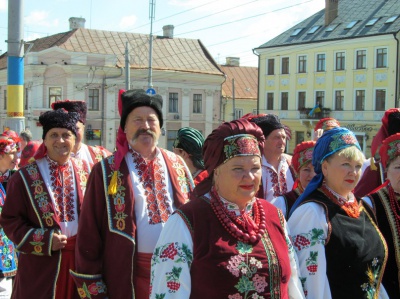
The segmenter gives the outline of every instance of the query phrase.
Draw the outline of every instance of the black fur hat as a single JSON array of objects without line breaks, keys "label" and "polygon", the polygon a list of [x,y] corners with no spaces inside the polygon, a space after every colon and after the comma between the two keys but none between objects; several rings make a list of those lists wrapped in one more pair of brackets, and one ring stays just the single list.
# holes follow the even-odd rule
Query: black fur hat
[{"label": "black fur hat", "polygon": [[163,100],[161,96],[156,94],[157,95],[149,95],[142,89],[136,89],[132,90],[128,90],[121,94],[122,105],[122,109],[120,125],[122,129],[124,129],[126,120],[127,117],[132,110],[139,107],[146,106],[153,108],[157,113],[160,125],[160,129],[163,125],[163,121],[162,108]]},{"label": "black fur hat", "polygon": [[86,122],[87,109],[87,105],[85,101],[81,101],[64,100],[62,101],[58,101],[54,102],[51,106],[53,110],[57,110],[58,109],[63,108],[69,112],[75,112],[79,114],[79,121],[85,124]]},{"label": "black fur hat", "polygon": [[77,125],[76,125],[79,119],[79,114],[76,112],[69,112],[64,109],[53,110],[47,111],[41,115],[40,114],[39,121],[43,128],[43,133],[42,137],[44,140],[48,131],[53,128],[65,128],[71,131],[76,136]]},{"label": "black fur hat", "polygon": [[280,122],[280,120],[277,115],[271,114],[268,114],[264,115],[256,116],[250,119],[250,121],[258,125],[262,130],[264,134],[265,138],[267,138],[269,134],[273,131],[277,129],[285,129],[284,125]]}]

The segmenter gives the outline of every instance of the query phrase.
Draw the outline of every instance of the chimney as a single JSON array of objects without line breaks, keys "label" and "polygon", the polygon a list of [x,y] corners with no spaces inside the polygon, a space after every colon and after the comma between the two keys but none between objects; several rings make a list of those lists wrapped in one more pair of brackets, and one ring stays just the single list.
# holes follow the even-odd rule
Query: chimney
[{"label": "chimney", "polygon": [[226,57],[226,65],[229,66],[240,66],[240,57]]},{"label": "chimney", "polygon": [[173,38],[173,36],[174,26],[172,25],[166,25],[162,27],[163,31],[163,36],[169,38]]},{"label": "chimney", "polygon": [[85,18],[77,17],[70,17],[69,20],[70,30],[72,30],[80,28],[85,28],[85,22],[86,22]]},{"label": "chimney", "polygon": [[328,26],[338,15],[338,4],[339,0],[325,0],[325,26]]}]

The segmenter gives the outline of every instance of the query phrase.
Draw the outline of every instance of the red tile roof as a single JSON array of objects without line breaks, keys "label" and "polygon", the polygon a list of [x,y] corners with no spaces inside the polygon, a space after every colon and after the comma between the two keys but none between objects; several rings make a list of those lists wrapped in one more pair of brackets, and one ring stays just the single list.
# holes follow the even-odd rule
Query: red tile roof
[{"label": "red tile roof", "polygon": [[242,99],[257,100],[258,80],[258,67],[235,66],[221,65],[220,67],[222,71],[226,74],[226,80],[222,86],[222,93],[223,97],[232,98],[232,79],[234,79],[235,85],[235,99]]}]

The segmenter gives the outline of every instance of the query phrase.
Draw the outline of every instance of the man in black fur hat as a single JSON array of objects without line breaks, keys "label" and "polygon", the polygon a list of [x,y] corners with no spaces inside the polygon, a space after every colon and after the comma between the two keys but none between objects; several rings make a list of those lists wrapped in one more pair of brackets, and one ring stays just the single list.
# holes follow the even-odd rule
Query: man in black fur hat
[{"label": "man in black fur hat", "polygon": [[89,166],[87,162],[70,157],[76,138],[76,124],[78,120],[78,114],[74,112],[69,113],[63,109],[46,111],[38,119],[43,128],[43,141],[35,155],[35,161],[16,172],[8,182],[7,191],[7,198],[1,214],[1,225],[9,238],[18,245],[19,257],[18,269],[13,290],[12,298],[41,298],[74,299],[79,298],[73,280],[69,273],[69,269],[74,268],[76,234],[78,230],[78,220],[88,177]]},{"label": "man in black fur hat", "polygon": [[270,202],[275,198],[284,194],[292,189],[295,179],[294,173],[291,167],[291,156],[284,153],[285,151],[287,138],[285,126],[276,115],[270,114],[262,114],[264,115],[249,116],[245,116],[250,121],[258,125],[264,133],[265,139],[262,162],[262,186],[259,190],[258,197],[263,198]]},{"label": "man in black fur hat", "polygon": [[52,109],[56,110],[62,108],[70,112],[74,112],[78,113],[79,117],[77,124],[76,136],[77,136],[74,148],[73,149],[72,156],[76,158],[85,160],[92,166],[104,158],[109,156],[112,153],[105,148],[101,146],[91,146],[83,143],[83,139],[85,132],[85,128],[87,112],[87,106],[86,102],[82,101],[63,100],[52,103]]},{"label": "man in black fur hat", "polygon": [[[189,199],[189,194],[194,186],[189,170],[181,157],[157,146],[163,124],[162,109],[162,98],[158,95],[147,95],[144,90],[130,90],[120,93],[121,105],[119,105],[121,118],[117,139],[117,151],[111,156],[96,164],[91,172],[80,219],[80,227],[77,238],[76,272],[72,272],[81,297],[93,297],[94,293],[99,294],[100,298],[124,299],[129,298],[149,298],[150,271],[152,254],[162,229],[171,214]],[[94,291],[86,286],[95,285]]]}]

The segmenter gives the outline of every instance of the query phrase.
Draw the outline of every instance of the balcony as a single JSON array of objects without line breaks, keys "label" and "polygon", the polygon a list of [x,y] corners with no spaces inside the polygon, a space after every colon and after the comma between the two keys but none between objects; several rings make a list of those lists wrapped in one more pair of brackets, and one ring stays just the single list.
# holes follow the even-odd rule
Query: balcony
[{"label": "balcony", "polygon": [[330,117],[331,112],[331,108],[327,108],[323,107],[320,112],[316,112],[312,115],[309,115],[311,110],[314,108],[304,108],[299,110],[300,114],[300,119],[319,119],[326,118]]}]

